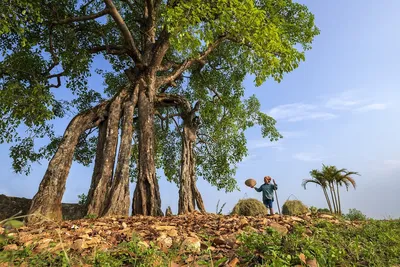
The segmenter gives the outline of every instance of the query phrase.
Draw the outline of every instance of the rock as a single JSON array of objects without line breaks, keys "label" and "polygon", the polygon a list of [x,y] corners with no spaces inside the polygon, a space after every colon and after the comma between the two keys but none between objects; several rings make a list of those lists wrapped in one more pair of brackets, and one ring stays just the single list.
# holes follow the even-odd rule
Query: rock
[{"label": "rock", "polygon": [[231,248],[233,248],[235,246],[236,242],[236,237],[234,235],[230,235],[228,236],[221,236],[217,237],[213,240],[213,244],[217,246],[227,246]]},{"label": "rock", "polygon": [[271,222],[268,226],[272,228],[281,234],[282,235],[286,235],[288,233],[288,229],[286,227],[274,222]]},{"label": "rock", "polygon": [[89,239],[90,238],[88,234],[82,234],[84,235],[80,235],[79,238],[82,239]]},{"label": "rock", "polygon": [[176,226],[157,226],[156,225],[155,230],[160,231],[169,231],[177,228],[174,227]]},{"label": "rock", "polygon": [[3,247],[4,252],[5,251],[11,251],[18,250],[18,246],[15,244],[10,244]]},{"label": "rock", "polygon": [[333,219],[334,217],[334,216],[326,214],[322,214],[318,216],[321,218],[328,219]]},{"label": "rock", "polygon": [[170,237],[164,236],[166,235],[161,235],[161,236],[157,238],[157,243],[160,248],[168,249],[172,246],[173,242],[172,238]]},{"label": "rock", "polygon": [[30,241],[34,238],[34,236],[28,233],[21,232],[19,236],[19,240],[18,241],[22,243],[26,243]]},{"label": "rock", "polygon": [[235,258],[231,260],[228,264],[229,267],[234,267],[239,263],[239,259],[237,258]]},{"label": "rock", "polygon": [[241,218],[239,222],[239,223],[241,227],[245,226],[249,224],[248,220],[245,218]]},{"label": "rock", "polygon": [[178,233],[176,229],[172,229],[168,231],[167,234],[169,236],[174,237],[178,236]]},{"label": "rock", "polygon": [[224,245],[225,245],[226,241],[222,238],[224,237],[216,237],[215,239],[214,237],[213,244],[217,246]]},{"label": "rock", "polygon": [[137,243],[138,247],[139,247],[143,249],[145,249],[149,248],[149,247],[148,243],[147,243],[143,241],[140,241]]},{"label": "rock", "polygon": [[79,226],[78,226],[74,224],[71,226],[71,229],[75,230],[79,229]]},{"label": "rock", "polygon": [[90,238],[89,236],[88,240],[85,240],[85,243],[89,246],[93,246],[101,243],[101,237],[97,236],[93,237]]},{"label": "rock", "polygon": [[304,219],[300,218],[296,216],[292,216],[290,217],[292,221],[299,222],[304,222]]},{"label": "rock", "polygon": [[84,239],[78,239],[76,240],[75,240],[71,246],[72,249],[80,251],[84,249],[88,248],[88,247]]},{"label": "rock", "polygon": [[188,237],[182,242],[181,249],[183,249],[184,251],[193,252],[200,252],[201,243],[199,239],[194,237]]},{"label": "rock", "polygon": [[306,263],[308,267],[318,267],[318,263],[317,263],[316,259],[307,259]]},{"label": "rock", "polygon": [[168,206],[165,213],[165,216],[172,216],[173,214],[170,206]]},{"label": "rock", "polygon": [[299,254],[299,259],[300,259],[302,263],[306,264],[306,256],[302,253]]}]

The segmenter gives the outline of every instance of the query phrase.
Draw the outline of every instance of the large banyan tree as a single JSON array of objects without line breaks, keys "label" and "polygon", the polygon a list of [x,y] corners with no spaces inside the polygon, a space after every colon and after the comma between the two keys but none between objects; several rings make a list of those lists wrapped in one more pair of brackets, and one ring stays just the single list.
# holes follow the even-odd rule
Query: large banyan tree
[{"label": "large banyan tree", "polygon": [[[61,203],[69,170],[73,160],[88,165],[94,160],[94,168],[87,203],[87,214],[101,215],[129,215],[129,181],[132,176],[136,183],[132,204],[132,214],[161,215],[161,202],[156,169],[163,169],[168,180],[176,182],[179,187],[179,213],[191,212],[196,206],[201,210],[205,210],[196,184],[197,177],[201,177],[221,189],[232,190],[236,188],[234,164],[240,161],[247,153],[244,131],[255,124],[261,125],[262,135],[274,140],[280,137],[274,126],[275,121],[260,111],[260,104],[254,96],[245,99],[242,83],[246,75],[253,75],[257,86],[270,77],[278,81],[299,65],[318,31],[314,23],[314,17],[305,6],[289,0],[167,0],[33,0],[16,0],[0,3],[0,47],[2,54],[0,66],[0,141],[14,143],[11,149],[14,170],[29,173],[29,162],[37,161],[44,157],[51,159],[30,209],[30,214],[40,214],[55,220],[61,220]],[[68,125],[62,137],[55,136],[51,122],[71,113],[76,114]],[[105,90],[89,87],[88,80],[94,69],[105,78]],[[75,97],[69,101],[61,100],[59,90],[67,91]],[[38,149],[34,141],[40,137],[48,141],[48,145]],[[28,221],[36,221],[39,217],[31,216]]]}]

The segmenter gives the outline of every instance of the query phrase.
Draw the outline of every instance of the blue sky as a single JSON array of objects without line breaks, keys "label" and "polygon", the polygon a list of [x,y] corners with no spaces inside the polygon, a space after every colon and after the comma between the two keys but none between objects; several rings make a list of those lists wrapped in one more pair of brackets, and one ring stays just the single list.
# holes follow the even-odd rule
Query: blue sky
[{"label": "blue sky", "polygon": [[[397,194],[400,190],[400,125],[399,121],[400,109],[398,105],[400,98],[400,50],[400,2],[396,0],[374,1],[369,0],[337,1],[319,1],[305,0],[300,2],[305,3],[315,15],[321,34],[316,37],[312,50],[307,52],[306,60],[298,69],[287,75],[281,83],[269,81],[257,88],[253,85],[251,76],[245,81],[246,95],[256,94],[261,102],[263,110],[278,120],[277,127],[285,138],[273,143],[261,138],[260,128],[253,128],[246,133],[249,149],[249,156],[239,164],[236,177],[242,191],[226,194],[213,188],[200,179],[198,185],[208,211],[215,212],[217,202],[226,203],[224,213],[230,211],[239,199],[251,197],[261,199],[261,194],[243,185],[244,180],[251,177],[262,183],[262,176],[271,175],[279,185],[278,196],[281,206],[287,198],[301,200],[309,206],[326,207],[322,191],[311,184],[305,191],[301,186],[302,179],[307,178],[310,169],[321,168],[322,163],[360,172],[361,176],[357,178],[357,190],[342,191],[342,206],[345,213],[350,208],[356,208],[364,212],[367,216],[377,218],[400,218]],[[3,174],[0,178],[0,193],[30,198],[35,194],[49,162],[34,165],[29,177],[13,173],[8,155],[9,146],[2,144],[0,155],[0,166]],[[67,184],[63,202],[78,202],[77,194],[87,193],[93,169],[73,164]],[[162,179],[160,183],[163,211],[169,204],[175,214],[177,210],[178,188]],[[70,118],[66,118],[56,124],[59,133],[63,132]],[[93,80],[92,85],[99,86],[102,82]],[[134,188],[131,184],[131,196]]]}]

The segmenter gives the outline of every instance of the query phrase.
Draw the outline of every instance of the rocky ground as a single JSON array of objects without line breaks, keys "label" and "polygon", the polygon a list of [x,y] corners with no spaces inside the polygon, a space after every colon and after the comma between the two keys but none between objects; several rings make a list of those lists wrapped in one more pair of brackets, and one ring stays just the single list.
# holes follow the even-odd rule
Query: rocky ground
[{"label": "rocky ground", "polygon": [[[13,229],[7,231],[7,235],[13,239],[8,245],[4,246],[3,250],[20,250],[30,246],[34,253],[46,252],[56,252],[64,249],[72,254],[79,254],[83,257],[87,255],[92,255],[94,251],[107,251],[112,250],[119,244],[137,237],[141,240],[139,244],[144,247],[148,247],[152,243],[157,245],[165,252],[173,248],[183,252],[191,252],[193,256],[206,249],[212,250],[213,260],[225,257],[227,266],[241,265],[235,255],[235,250],[239,244],[236,236],[244,231],[264,232],[267,227],[271,227],[283,235],[287,234],[295,224],[302,224],[306,227],[311,224],[315,218],[309,214],[302,216],[281,216],[277,215],[266,217],[225,216],[223,215],[192,213],[184,216],[151,217],[143,216],[121,217],[113,217],[94,219],[84,219],[72,221],[65,221],[59,224],[52,222],[44,222],[30,226],[23,226],[17,230]],[[354,224],[356,223],[336,219],[332,215],[322,214],[317,217],[339,224]],[[190,261],[195,259],[189,257],[175,266],[190,265]],[[4,233],[5,229],[0,227],[0,234]],[[308,229],[306,233],[312,236],[312,231]]]}]

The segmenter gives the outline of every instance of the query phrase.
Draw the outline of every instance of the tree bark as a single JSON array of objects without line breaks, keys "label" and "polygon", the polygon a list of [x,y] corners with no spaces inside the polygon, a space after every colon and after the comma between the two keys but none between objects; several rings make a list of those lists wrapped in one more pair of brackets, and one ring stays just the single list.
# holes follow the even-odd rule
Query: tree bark
[{"label": "tree bark", "polygon": [[179,193],[178,210],[178,214],[184,214],[195,211],[195,200],[193,196],[194,191],[192,187],[192,166],[194,162],[193,148],[193,140],[195,140],[195,132],[193,132],[194,129],[188,126],[187,123],[184,123],[184,127],[182,137],[181,169],[180,176]]},{"label": "tree bark", "polygon": [[325,187],[321,186],[323,190],[324,194],[325,195],[328,206],[329,209],[332,214],[333,212],[332,207],[327,191]]},{"label": "tree bark", "polygon": [[194,160],[194,161],[191,166],[192,172],[191,170],[192,188],[192,194],[196,202],[197,207],[201,213],[206,213],[205,207],[203,202],[202,197],[196,185],[197,180],[195,172],[195,158],[194,151],[192,148],[192,152]]},{"label": "tree bark", "polygon": [[131,157],[133,133],[134,133],[132,119],[134,115],[134,110],[138,100],[138,86],[136,86],[131,94],[131,97],[124,103],[123,112],[123,116],[121,137],[121,141],[118,154],[118,158],[116,170],[112,184],[107,206],[103,213],[103,216],[120,215],[125,216],[129,216],[130,195],[129,188],[129,169]]},{"label": "tree bark", "polygon": [[[61,203],[65,188],[66,181],[72,162],[75,149],[80,135],[86,130],[95,127],[103,120],[110,101],[106,101],[93,108],[77,115],[70,122],[66,129],[60,144],[55,154],[49,163],[47,170],[40,184],[39,189],[33,198],[30,209],[28,213],[30,216],[26,217],[27,223],[33,223],[44,220],[43,216],[50,220],[61,221],[62,219]],[[37,214],[40,216],[33,216],[33,214]]]},{"label": "tree bark", "polygon": [[103,156],[104,156],[103,152],[105,144],[107,132],[107,119],[99,124],[98,131],[98,137],[96,151],[96,155],[91,184],[88,193],[87,199],[85,205],[86,203],[86,210],[85,212],[88,216],[88,209],[89,203],[92,203],[94,192],[96,188],[99,183],[99,179],[101,176],[102,167],[101,167],[104,161]]},{"label": "tree bark", "polygon": [[338,210],[340,216],[342,214],[341,205],[340,198],[339,185],[340,184],[336,183],[337,190],[337,194]]},{"label": "tree bark", "polygon": [[132,205],[132,213],[135,215],[139,214],[143,215],[158,216],[162,216],[163,214],[161,210],[161,201],[158,182],[156,175],[154,155],[155,156],[154,114],[154,96],[152,93],[152,88],[147,88],[151,83],[147,83],[145,86],[142,81],[139,90],[138,110],[139,122],[139,150],[138,175],[136,187],[134,193]]},{"label": "tree bark", "polygon": [[[196,185],[195,161],[194,146],[196,139],[196,134],[199,123],[194,113],[198,110],[200,103],[196,103],[195,107],[188,112],[187,111],[183,115],[184,124],[182,136],[182,151],[179,194],[178,209],[178,214],[183,214],[195,211],[196,205],[201,212],[205,212],[204,204],[200,193]],[[188,104],[184,105],[188,107]]]},{"label": "tree bark", "polygon": [[337,212],[337,206],[333,191],[333,188],[331,184],[329,185],[330,189],[331,197],[333,204],[334,213],[336,214]]},{"label": "tree bark", "polygon": [[91,187],[87,207],[87,214],[99,216],[103,214],[105,208],[108,200],[113,177],[113,173],[116,155],[116,150],[118,142],[118,133],[120,117],[121,117],[122,103],[127,93],[127,89],[123,89],[120,95],[119,95],[110,103],[109,112],[107,120],[104,141],[104,145],[99,144],[102,151],[98,150],[96,154],[101,158],[95,162],[99,164],[95,168],[93,173],[92,180],[93,187]]}]

